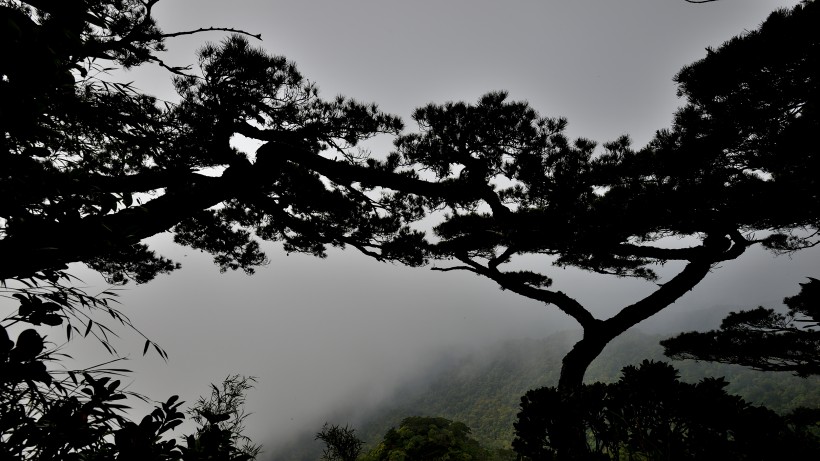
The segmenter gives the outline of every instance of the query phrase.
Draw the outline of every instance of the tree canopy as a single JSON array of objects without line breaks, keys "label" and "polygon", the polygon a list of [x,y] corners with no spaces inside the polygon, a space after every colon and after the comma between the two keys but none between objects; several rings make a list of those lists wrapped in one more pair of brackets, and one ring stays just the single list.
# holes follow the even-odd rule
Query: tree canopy
[{"label": "tree canopy", "polygon": [[[109,80],[107,67],[126,68],[152,62],[164,64],[157,56],[168,38],[182,33],[161,33],[150,13],[155,1],[94,1],[86,2],[2,2],[10,52],[20,53],[3,60],[2,161],[6,174],[0,183],[3,193],[0,279],[24,275],[80,261],[106,273],[113,282],[133,279],[142,282],[177,266],[138,243],[143,239],[176,226],[177,241],[214,253],[221,269],[252,269],[265,260],[250,232],[264,239],[283,240],[289,250],[322,254],[326,243],[341,245],[375,239],[395,230],[397,220],[378,216],[371,200],[349,185],[349,172],[361,169],[354,161],[336,162],[317,155],[328,148],[348,159],[354,159],[356,143],[380,133],[395,133],[401,125],[397,118],[380,113],[375,107],[340,98],[328,102],[318,97],[316,87],[304,79],[293,63],[252,47],[245,36],[233,35],[217,45],[206,45],[200,52],[198,74],[172,67],[180,102],[166,105],[128,85]],[[252,160],[230,145],[231,138],[238,133],[266,142]],[[339,173],[343,184],[326,187],[315,170],[339,163],[349,167]],[[302,158],[319,165],[300,165]]]},{"label": "tree canopy", "polygon": [[438,417],[427,417],[415,416],[403,419],[398,428],[391,428],[380,443],[362,458],[365,461],[422,460],[430,460],[489,461],[496,459],[494,454],[484,448],[470,436],[470,429],[465,424]]},{"label": "tree canopy", "polygon": [[[779,251],[792,251],[815,243],[817,199],[815,177],[805,174],[818,161],[809,139],[817,127],[815,2],[773,14],[759,29],[735,38],[677,75],[680,93],[687,101],[670,129],[661,131],[647,147],[633,150],[626,137],[607,144],[599,155],[592,140],[565,138],[566,120],[540,117],[526,102],[509,101],[505,93],[490,93],[475,103],[430,104],[413,113],[420,131],[397,136],[395,151],[382,160],[364,157],[355,149],[360,142],[381,133],[398,134],[402,123],[370,106],[341,98],[326,102],[287,59],[262,52],[238,34],[200,51],[198,75],[174,68],[179,104],[163,103],[130,87],[104,80],[98,70],[105,64],[127,67],[155,61],[169,36],[158,29],[150,13],[155,2],[94,2],[56,8],[51,2],[5,2],[3,12],[15,27],[48,44],[67,34],[75,45],[47,47],[30,60],[47,59],[57,69],[34,80],[26,77],[36,66],[16,66],[4,71],[3,94],[17,103],[4,106],[4,192],[1,277],[7,278],[82,260],[117,281],[143,281],[177,266],[138,243],[147,237],[172,228],[178,242],[214,253],[219,268],[248,270],[266,261],[255,238],[284,241],[286,250],[324,255],[325,245],[351,245],[377,258],[420,264],[431,258],[461,261],[457,267],[491,278],[504,288],[555,305],[591,330],[607,325],[620,331],[669,304],[704,277],[715,263],[736,257],[757,242]],[[552,291],[548,274],[504,269],[520,255],[545,255],[549,264],[655,280],[653,265],[681,260],[686,268],[651,296],[604,322],[561,291]],[[447,212],[429,239],[415,223],[436,210]],[[230,145],[236,134],[264,143],[249,156]],[[688,237],[692,245],[673,249],[663,243],[674,235]],[[27,47],[35,39],[17,34]]]},{"label": "tree canopy", "polygon": [[802,283],[799,294],[784,299],[784,304],[790,309],[785,314],[762,307],[752,310],[732,313],[724,319],[719,330],[704,332],[687,332],[662,341],[667,356],[677,359],[691,359],[745,365],[762,371],[788,371],[803,376],[820,374],[820,332],[818,328],[820,321],[820,280],[810,277],[808,282]]},{"label": "tree canopy", "polygon": [[[759,30],[738,37],[677,74],[680,92],[688,101],[670,130],[663,130],[647,147],[634,151],[625,138],[606,144],[599,156],[592,141],[565,138],[566,120],[542,118],[525,102],[509,101],[504,93],[490,93],[476,103],[429,104],[413,113],[420,130],[397,137],[396,150],[383,160],[362,157],[356,148],[360,142],[381,133],[397,134],[403,124],[375,107],[340,98],[325,102],[289,61],[251,46],[247,37],[236,35],[200,50],[198,75],[174,68],[179,104],[163,103],[128,86],[105,80],[99,71],[106,65],[129,67],[155,61],[169,35],[159,30],[150,13],[155,2],[93,2],[56,5],[51,2],[4,2],[3,11],[18,32],[15,50],[68,37],[75,43],[31,51],[25,66],[6,64],[3,93],[11,104],[3,104],[4,162],[12,174],[4,179],[3,233],[4,277],[83,260],[119,281],[129,278],[142,281],[176,266],[138,244],[145,237],[173,228],[178,242],[213,252],[221,269],[248,269],[265,261],[254,238],[284,241],[288,250],[323,254],[325,246],[350,244],[377,257],[419,264],[426,258],[467,259],[466,268],[554,304],[586,325],[594,323],[585,310],[551,291],[530,289],[549,286],[548,275],[497,269],[519,254],[549,255],[553,264],[624,276],[653,277],[652,264],[669,261],[713,263],[734,256],[753,242],[783,251],[793,250],[815,242],[793,230],[816,226],[815,179],[803,173],[817,161],[808,141],[817,124],[816,116],[814,2],[774,13]],[[434,209],[450,210],[427,246],[412,224]],[[650,245],[669,236],[696,236],[702,243],[681,249]],[[264,143],[250,157],[230,145],[237,133]],[[56,70],[29,78],[39,60],[48,60]],[[772,233],[762,238],[748,238],[752,231]]]}]

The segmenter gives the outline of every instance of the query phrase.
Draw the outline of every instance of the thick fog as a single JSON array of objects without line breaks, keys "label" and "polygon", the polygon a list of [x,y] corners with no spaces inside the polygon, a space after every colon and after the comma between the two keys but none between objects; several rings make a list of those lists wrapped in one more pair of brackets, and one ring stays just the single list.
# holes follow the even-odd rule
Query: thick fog
[{"label": "thick fog", "polygon": [[[696,6],[683,0],[643,1],[379,1],[163,0],[155,11],[161,27],[168,32],[212,26],[235,27],[262,34],[261,47],[294,60],[307,78],[316,82],[325,98],[339,94],[377,103],[383,110],[401,115],[412,130],[411,110],[428,102],[473,101],[489,90],[509,90],[512,99],[526,99],[544,116],[567,116],[570,134],[604,142],[628,133],[638,146],[650,139],[655,130],[668,126],[678,102],[672,77],[684,65],[705,55],[705,49],[759,24],[774,7],[793,5],[796,1],[726,0]],[[248,435],[271,450],[301,430],[315,430],[338,411],[366,408],[389,396],[397,384],[419,374],[444,351],[477,348],[504,338],[537,337],[576,326],[553,309],[497,289],[493,283],[465,273],[443,273],[376,262],[351,250],[332,251],[327,259],[285,254],[277,245],[266,245],[271,263],[250,277],[240,273],[219,274],[207,255],[171,244],[167,234],[151,239],[155,249],[183,264],[183,269],[143,286],[127,285],[121,293],[122,308],[146,335],[160,343],[171,356],[167,364],[155,355],[141,357],[142,341],[123,329],[119,350],[132,358],[126,365],[136,371],[132,388],[159,400],[178,393],[189,402],[230,372],[259,377],[256,387],[249,395]],[[784,296],[795,294],[804,276],[820,275],[817,251],[776,259],[761,251],[753,251],[738,260],[727,262],[697,288],[645,327],[674,332],[674,322],[710,306],[777,306]],[[555,286],[593,307],[602,318],[652,290],[653,284],[555,269]],[[219,41],[224,34],[210,33],[169,40],[168,65],[195,64],[193,51],[206,40]],[[167,72],[155,69],[134,71],[126,77],[145,90],[173,101]],[[101,348],[91,342],[70,348],[81,363],[102,360]],[[78,269],[85,282],[103,289],[100,278]]]}]

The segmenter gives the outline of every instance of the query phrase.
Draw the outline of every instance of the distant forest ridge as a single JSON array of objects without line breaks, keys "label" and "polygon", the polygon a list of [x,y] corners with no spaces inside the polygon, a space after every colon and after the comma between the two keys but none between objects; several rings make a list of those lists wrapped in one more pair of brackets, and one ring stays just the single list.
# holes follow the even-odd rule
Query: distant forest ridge
[{"label": "distant forest ridge", "polygon": [[[391,427],[397,427],[403,418],[410,416],[439,416],[467,424],[472,430],[472,436],[488,448],[508,448],[513,438],[513,423],[519,410],[520,397],[528,390],[557,384],[561,359],[580,335],[580,331],[565,331],[540,339],[507,340],[481,350],[462,355],[453,354],[443,358],[424,375],[396,390],[392,398],[364,416],[331,422],[343,424],[350,422],[357,428],[357,435],[367,442],[367,449],[378,443]],[[612,382],[617,380],[623,367],[639,363],[644,359],[667,361],[677,368],[683,381],[696,382],[705,377],[725,377],[729,383],[728,392],[739,395],[753,404],[765,406],[779,412],[785,412],[797,407],[820,407],[820,377],[801,378],[785,373],[761,372],[738,366],[689,361],[671,361],[664,357],[659,341],[669,336],[648,334],[633,329],[610,343],[599,358],[592,364],[586,378],[587,382]],[[300,437],[287,447],[281,447],[272,459],[291,461],[305,461],[318,459],[322,445],[313,440],[315,432]]]}]

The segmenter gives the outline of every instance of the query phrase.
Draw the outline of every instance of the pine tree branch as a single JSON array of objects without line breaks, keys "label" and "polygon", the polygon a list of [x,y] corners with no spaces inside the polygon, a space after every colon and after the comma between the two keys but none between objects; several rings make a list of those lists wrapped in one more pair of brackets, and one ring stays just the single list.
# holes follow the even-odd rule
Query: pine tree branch
[{"label": "pine tree branch", "polygon": [[554,291],[535,287],[512,279],[494,268],[486,267],[474,261],[465,255],[456,257],[461,261],[473,269],[475,273],[482,275],[496,282],[501,288],[543,303],[555,305],[560,310],[574,319],[584,328],[592,327],[600,323],[593,315],[576,300],[560,291]]}]

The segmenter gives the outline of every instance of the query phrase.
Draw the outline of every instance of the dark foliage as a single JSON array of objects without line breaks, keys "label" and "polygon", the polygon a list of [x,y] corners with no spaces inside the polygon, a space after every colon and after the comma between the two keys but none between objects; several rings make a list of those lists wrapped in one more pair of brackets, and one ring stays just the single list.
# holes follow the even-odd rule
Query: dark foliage
[{"label": "dark foliage", "polygon": [[576,393],[567,397],[554,387],[529,391],[522,399],[513,446],[516,452],[527,459],[540,460],[556,459],[557,439],[568,436],[566,421],[579,417],[587,434],[587,451],[584,459],[652,459],[685,460],[708,459],[745,460],[812,459],[820,455],[820,441],[810,430],[820,422],[817,410],[800,410],[786,416],[780,416],[768,409],[751,405],[724,390],[728,383],[721,379],[707,378],[694,385],[679,381],[677,371],[668,364],[645,361],[638,367],[630,366],[623,368],[621,380],[612,384],[597,383],[584,386]]},{"label": "dark foliage", "polygon": [[193,408],[187,411],[198,427],[195,433],[185,437],[186,446],[182,453],[192,459],[205,459],[222,458],[234,461],[253,461],[261,451],[261,446],[254,444],[243,432],[245,428],[244,422],[248,414],[244,411],[245,393],[253,387],[254,378],[237,375],[228,375],[219,386],[211,384],[211,394],[208,398],[200,397]]},{"label": "dark foliage", "polygon": [[[111,362],[80,370],[65,369],[65,357],[42,332],[42,327],[64,327],[67,339],[83,336],[94,336],[111,354],[115,352],[110,340],[116,334],[109,326],[95,319],[100,312],[121,325],[136,330],[128,318],[115,307],[114,293],[108,291],[94,297],[66,284],[72,278],[58,272],[16,281],[15,286],[5,285],[0,294],[18,303],[18,308],[0,322],[0,459],[7,460],[174,460],[189,461],[209,459],[247,461],[254,459],[260,448],[248,444],[242,433],[244,391],[249,390],[248,379],[235,376],[227,378],[221,391],[216,387],[210,400],[201,399],[192,410],[198,427],[196,433],[185,438],[185,445],[167,436],[186,418],[179,408],[183,403],[175,396],[157,404],[155,410],[138,421],[131,420],[126,413],[129,398],[148,399],[123,389],[121,378],[128,375],[128,369],[106,367]],[[163,358],[166,352],[146,337],[144,353],[152,346]],[[222,415],[218,421],[199,417],[217,411]]]},{"label": "dark foliage", "polygon": [[342,427],[338,425],[332,425],[325,423],[320,431],[315,436],[315,440],[321,440],[325,445],[322,456],[322,460],[327,461],[355,461],[361,452],[364,442],[355,435],[355,429],[346,425]]},{"label": "dark foliage", "polygon": [[801,292],[794,296],[785,298],[784,302],[789,309],[785,314],[761,307],[749,311],[733,312],[723,320],[720,329],[706,332],[687,332],[661,342],[667,356],[677,359],[689,359],[738,364],[766,371],[789,371],[801,376],[820,375],[820,332],[818,328],[820,321],[820,280],[809,278],[809,282],[801,283]]}]

